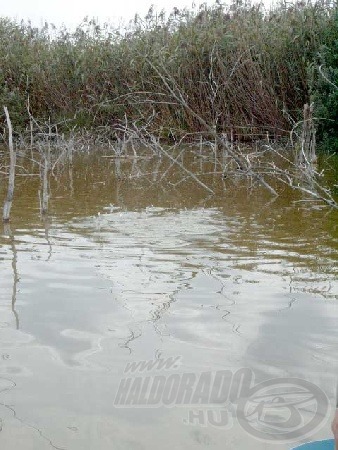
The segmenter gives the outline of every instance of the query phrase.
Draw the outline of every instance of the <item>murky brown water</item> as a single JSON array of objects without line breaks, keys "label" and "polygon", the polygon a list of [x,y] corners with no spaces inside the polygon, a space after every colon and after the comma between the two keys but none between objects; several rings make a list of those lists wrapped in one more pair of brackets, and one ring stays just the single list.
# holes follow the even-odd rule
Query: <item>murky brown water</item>
[{"label": "murky brown water", "polygon": [[[204,190],[171,171],[162,181],[161,176],[169,166],[165,161],[154,159],[127,161],[85,156],[75,159],[73,168],[66,167],[52,179],[51,213],[48,219],[41,220],[38,207],[38,179],[33,177],[20,177],[13,206],[11,227],[0,234],[0,426],[0,444],[2,449],[39,450],[54,448],[71,450],[196,449],[207,447],[217,449],[285,449],[291,446],[258,442],[236,423],[230,428],[185,424],[189,408],[114,408],[114,400],[126,363],[178,355],[182,356],[181,372],[200,372],[251,367],[261,379],[276,377],[299,377],[313,382],[323,389],[333,403],[338,351],[338,290],[337,275],[338,213],[322,209],[310,209],[308,204],[293,204],[287,194],[270,203],[267,194],[258,190],[249,194],[240,179],[224,191],[218,177],[209,180],[219,195],[207,198]],[[329,421],[313,437],[329,436]],[[5,182],[2,178],[0,192],[4,198]]]}]

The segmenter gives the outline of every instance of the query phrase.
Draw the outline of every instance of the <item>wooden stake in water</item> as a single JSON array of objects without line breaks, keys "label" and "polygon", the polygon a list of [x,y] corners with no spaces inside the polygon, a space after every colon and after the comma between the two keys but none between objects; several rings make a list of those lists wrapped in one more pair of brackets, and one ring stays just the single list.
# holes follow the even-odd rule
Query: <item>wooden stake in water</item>
[{"label": "wooden stake in water", "polygon": [[302,130],[300,146],[297,157],[297,165],[304,165],[308,167],[316,161],[316,132],[314,123],[313,118],[313,104],[309,105],[305,103],[303,114],[304,117]]},{"label": "wooden stake in water", "polygon": [[42,215],[44,215],[48,213],[49,194],[49,182],[48,178],[50,163],[50,149],[48,145],[48,149],[44,149],[43,158],[43,162],[41,166],[41,170],[42,192],[42,197],[40,193],[40,211]]},{"label": "wooden stake in water", "polygon": [[9,222],[12,203],[14,194],[15,180],[16,155],[13,144],[13,133],[12,126],[9,114],[7,107],[4,107],[9,136],[8,141],[10,156],[9,179],[8,186],[7,197],[4,204],[3,213],[3,222]]}]

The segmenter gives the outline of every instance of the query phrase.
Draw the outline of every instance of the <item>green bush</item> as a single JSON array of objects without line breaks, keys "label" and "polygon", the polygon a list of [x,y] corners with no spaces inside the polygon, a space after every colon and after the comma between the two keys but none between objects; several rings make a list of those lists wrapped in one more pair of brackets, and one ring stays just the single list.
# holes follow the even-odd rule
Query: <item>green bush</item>
[{"label": "green bush", "polygon": [[328,26],[324,37],[325,43],[320,49],[317,73],[317,78],[313,96],[316,108],[316,115],[318,118],[318,136],[321,148],[329,152],[338,153],[338,8],[336,11],[332,23]]}]

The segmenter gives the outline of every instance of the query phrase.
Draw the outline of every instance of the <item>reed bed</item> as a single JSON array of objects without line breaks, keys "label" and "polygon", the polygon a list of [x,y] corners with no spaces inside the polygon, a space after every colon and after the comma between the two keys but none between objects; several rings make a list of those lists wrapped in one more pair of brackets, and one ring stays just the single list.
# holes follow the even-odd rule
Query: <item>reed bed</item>
[{"label": "reed bed", "polygon": [[[277,139],[288,134],[301,119],[304,105],[320,94],[318,86],[323,80],[318,69],[324,50],[334,43],[337,22],[337,5],[320,0],[313,3],[298,2],[293,4],[283,3],[268,11],[262,6],[236,2],[226,7],[217,2],[214,6],[182,11],[175,9],[169,16],[150,10],[145,18],[137,17],[123,30],[99,24],[93,20],[86,20],[73,32],[47,25],[40,30],[25,23],[17,23],[5,18],[0,19],[0,104],[7,106],[16,133],[32,128],[32,116],[40,123],[46,122],[46,131],[51,132],[49,124],[54,124],[56,134],[85,129],[98,133],[102,130],[115,132],[116,125],[127,120],[134,123],[148,122],[153,133],[164,139],[178,139],[184,134],[204,132],[195,112],[218,133],[230,136],[232,140]],[[170,86],[190,105],[188,109],[173,96]],[[5,117],[3,113],[2,120],[5,129]]]}]

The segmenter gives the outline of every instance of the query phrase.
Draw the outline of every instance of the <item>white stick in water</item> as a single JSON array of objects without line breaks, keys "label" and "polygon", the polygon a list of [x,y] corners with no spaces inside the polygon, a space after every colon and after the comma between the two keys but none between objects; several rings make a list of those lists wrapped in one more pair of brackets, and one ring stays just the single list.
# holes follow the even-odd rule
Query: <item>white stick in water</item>
[{"label": "white stick in water", "polygon": [[15,180],[16,153],[14,149],[13,142],[13,135],[12,126],[8,110],[6,106],[4,106],[4,110],[6,118],[9,136],[8,140],[10,156],[9,179],[8,186],[7,197],[4,204],[3,213],[3,221],[8,222],[10,218],[10,213],[14,194]]}]

